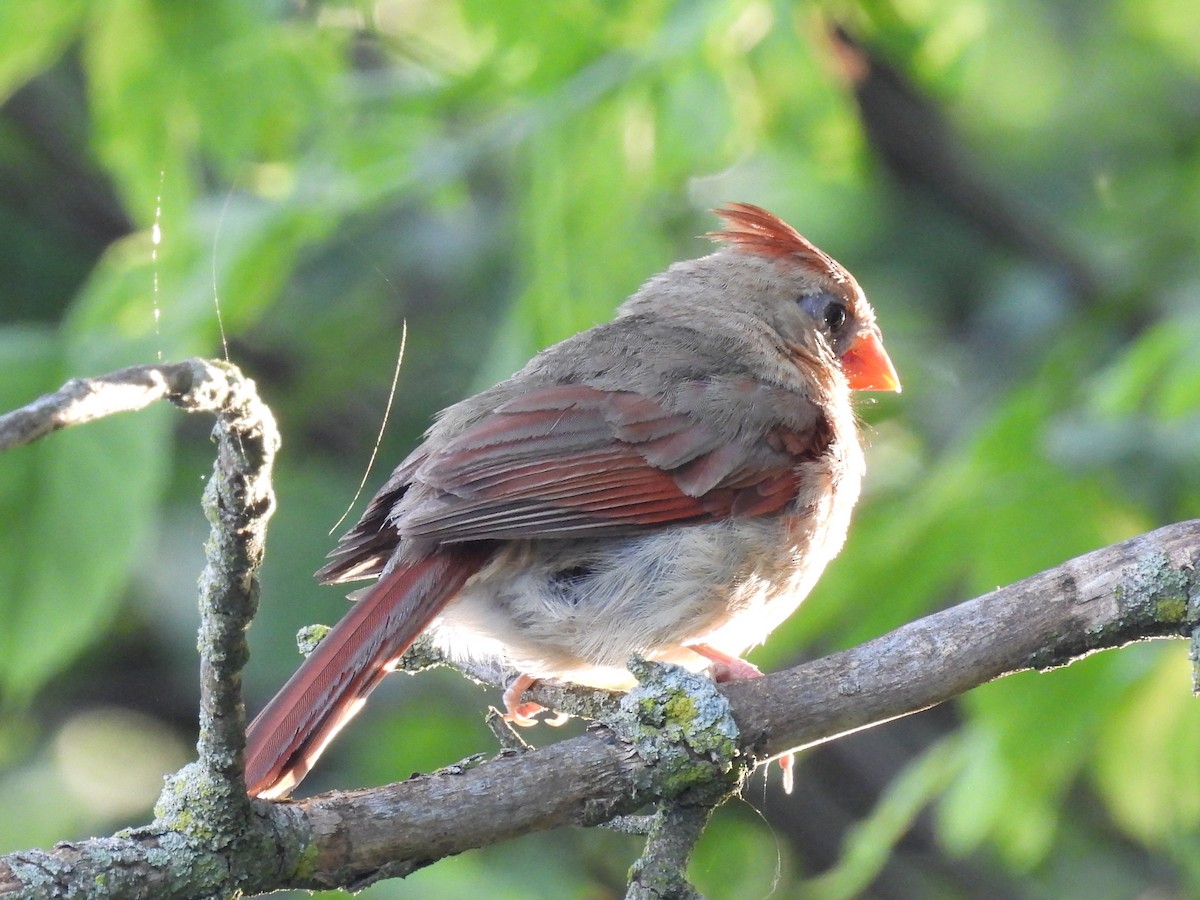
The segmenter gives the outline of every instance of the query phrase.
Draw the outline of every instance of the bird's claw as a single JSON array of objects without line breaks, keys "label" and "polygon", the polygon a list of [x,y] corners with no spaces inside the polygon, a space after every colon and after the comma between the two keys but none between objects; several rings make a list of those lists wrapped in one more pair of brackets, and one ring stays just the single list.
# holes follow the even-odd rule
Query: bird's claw
[{"label": "bird's claw", "polygon": [[794,783],[795,753],[790,750],[776,758],[781,771],[782,777],[782,786],[785,793],[790,795],[793,791]]},{"label": "bird's claw", "polygon": [[[504,720],[522,727],[529,727],[539,723],[533,717],[547,708],[533,701],[521,703],[521,698],[524,692],[538,680],[523,673],[515,679],[505,691],[503,696],[506,712],[503,716]],[[569,720],[570,716],[567,712],[557,712],[554,717],[541,721],[551,727],[560,727]]]},{"label": "bird's claw", "polygon": [[526,674],[521,674],[508,686],[503,695],[503,700],[506,711],[503,718],[510,723],[523,727],[529,727],[538,723],[534,717],[545,708],[536,702],[521,702],[521,698],[525,691],[535,683],[536,679]]}]

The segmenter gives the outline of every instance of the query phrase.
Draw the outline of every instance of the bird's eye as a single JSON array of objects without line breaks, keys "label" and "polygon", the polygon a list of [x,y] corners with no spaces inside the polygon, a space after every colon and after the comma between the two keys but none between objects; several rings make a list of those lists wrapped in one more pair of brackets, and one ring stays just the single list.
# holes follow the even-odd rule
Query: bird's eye
[{"label": "bird's eye", "polygon": [[844,301],[840,298],[826,292],[822,292],[817,294],[802,296],[799,303],[813,319],[823,324],[831,336],[836,336],[846,325],[850,317],[848,309]]},{"label": "bird's eye", "polygon": [[848,314],[845,305],[838,301],[834,301],[829,303],[824,312],[824,321],[831,333],[836,333],[845,325],[848,318]]}]

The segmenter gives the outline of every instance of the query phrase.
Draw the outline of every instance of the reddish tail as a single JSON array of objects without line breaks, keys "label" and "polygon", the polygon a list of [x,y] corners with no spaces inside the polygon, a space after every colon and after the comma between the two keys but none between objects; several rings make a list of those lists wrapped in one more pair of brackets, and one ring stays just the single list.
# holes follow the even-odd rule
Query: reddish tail
[{"label": "reddish tail", "polygon": [[467,579],[480,569],[492,551],[481,545],[462,545],[437,551],[411,565],[400,567],[384,576],[350,609],[251,724],[247,732],[246,777],[249,794],[268,798],[285,797],[303,779],[333,737],[360,710],[367,696]]}]

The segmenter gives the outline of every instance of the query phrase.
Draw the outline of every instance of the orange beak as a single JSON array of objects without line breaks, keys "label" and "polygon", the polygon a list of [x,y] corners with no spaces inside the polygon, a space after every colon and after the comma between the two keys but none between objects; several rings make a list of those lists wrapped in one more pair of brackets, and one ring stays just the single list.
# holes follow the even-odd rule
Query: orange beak
[{"label": "orange beak", "polygon": [[868,331],[860,333],[843,356],[841,362],[850,387],[854,390],[901,392],[901,386],[895,368],[883,347],[881,335],[875,326]]}]

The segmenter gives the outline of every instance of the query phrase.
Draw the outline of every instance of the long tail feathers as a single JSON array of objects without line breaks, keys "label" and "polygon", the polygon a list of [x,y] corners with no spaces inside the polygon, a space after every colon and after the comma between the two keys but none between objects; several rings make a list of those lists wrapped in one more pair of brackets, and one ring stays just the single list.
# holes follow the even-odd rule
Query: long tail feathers
[{"label": "long tail feathers", "polygon": [[271,799],[287,796],[300,782],[338,731],[361,709],[367,696],[393,668],[396,661],[462,586],[487,561],[491,548],[468,545],[438,550],[420,561],[385,574],[327,635],[250,726],[247,733],[246,778],[249,794]]}]

